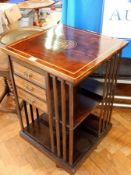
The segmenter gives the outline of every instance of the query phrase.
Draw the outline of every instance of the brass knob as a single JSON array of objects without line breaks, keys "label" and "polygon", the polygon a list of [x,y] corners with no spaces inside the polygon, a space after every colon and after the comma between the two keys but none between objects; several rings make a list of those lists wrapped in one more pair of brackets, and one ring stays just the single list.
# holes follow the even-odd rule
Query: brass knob
[{"label": "brass knob", "polygon": [[29,91],[33,91],[33,87],[32,87],[27,84],[26,83],[25,88]]},{"label": "brass knob", "polygon": [[28,79],[32,78],[32,73],[28,72],[24,72],[24,77],[28,78]]}]

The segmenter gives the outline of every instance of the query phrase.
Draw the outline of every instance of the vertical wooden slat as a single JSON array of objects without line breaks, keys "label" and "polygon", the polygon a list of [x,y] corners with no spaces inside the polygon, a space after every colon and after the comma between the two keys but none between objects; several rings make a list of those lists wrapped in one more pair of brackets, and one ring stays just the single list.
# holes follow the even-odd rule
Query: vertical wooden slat
[{"label": "vertical wooden slat", "polygon": [[12,57],[8,56],[9,62],[9,71],[11,80],[12,86],[14,90],[15,100],[16,104],[16,108],[19,118],[20,122],[21,130],[24,130],[23,122],[22,117],[21,111],[19,103],[18,98],[16,87],[13,75],[13,68],[11,58]]},{"label": "vertical wooden slat", "polygon": [[106,89],[107,89],[105,101],[105,107],[104,111],[103,118],[102,130],[106,129],[105,128],[108,115],[109,104],[110,94],[110,90],[111,86],[110,88],[111,81],[111,77],[113,69],[112,64],[112,57],[109,61],[110,65],[109,63],[108,75],[107,78],[107,82]]},{"label": "vertical wooden slat", "polygon": [[106,99],[107,103],[106,105],[105,114],[104,112],[105,117],[103,125],[103,130],[106,128],[108,119],[109,112],[110,108],[111,100],[111,91],[113,79],[112,77],[114,69],[114,60],[115,59],[111,58],[110,63],[109,73],[108,75],[107,90]]},{"label": "vertical wooden slat", "polygon": [[55,116],[56,130],[56,134],[57,148],[57,154],[59,158],[61,156],[60,143],[60,123],[59,114],[58,99],[58,89],[56,77],[53,76],[53,87],[54,101]]},{"label": "vertical wooden slat", "polygon": [[113,63],[112,58],[110,64],[111,68],[110,66],[110,72],[108,78],[108,85],[107,83],[108,88],[107,99],[107,107],[105,113],[105,121],[103,127],[103,129],[105,129],[107,125],[108,118],[110,107],[111,102],[110,104],[111,100],[111,93],[112,79],[113,67]]},{"label": "vertical wooden slat", "polygon": [[115,86],[117,82],[118,71],[119,71],[120,64],[122,57],[122,51],[118,52],[120,53],[116,53],[116,58],[117,56],[116,60],[117,58],[117,68],[115,76]]},{"label": "vertical wooden slat", "polygon": [[107,119],[105,125],[106,128],[109,123],[110,122],[108,122],[111,109],[112,103],[112,94],[114,86],[114,77],[116,70],[116,59],[114,55],[112,58],[112,64],[111,65],[112,69],[111,70],[110,69],[111,73],[109,78],[111,79],[110,83],[109,96],[109,104],[107,112]]},{"label": "vertical wooden slat", "polygon": [[49,77],[50,79],[48,72],[46,75],[46,79],[47,93],[47,99],[48,107],[49,121],[49,129],[50,133],[51,145],[51,150],[54,154],[55,150],[55,143],[54,139],[53,124],[53,117],[52,104],[51,89],[50,85],[50,81]]},{"label": "vertical wooden slat", "polygon": [[29,120],[28,116],[27,105],[25,101],[23,103],[25,115],[26,121],[27,126],[29,127]]},{"label": "vertical wooden slat", "polygon": [[67,153],[66,148],[67,150],[66,144],[67,146],[66,139],[66,100],[65,87],[65,83],[62,79],[61,81],[61,95],[62,109],[62,132],[63,146],[63,160],[66,161],[67,159]]},{"label": "vertical wooden slat", "polygon": [[73,163],[73,155],[74,141],[74,133],[73,126],[74,120],[73,122],[74,118],[74,96],[73,85],[69,84],[69,164],[72,165]]},{"label": "vertical wooden slat", "polygon": [[107,84],[109,71],[110,59],[106,64],[106,69],[104,81],[103,96],[103,98],[101,108],[100,114],[99,127],[98,134],[100,135],[102,131],[104,116],[105,104],[107,93]]},{"label": "vertical wooden slat", "polygon": [[121,51],[119,55],[117,54],[116,53],[116,58],[114,59],[116,59],[115,63],[116,69],[115,67],[114,78],[114,82],[112,92],[112,96],[111,107],[109,115],[108,124],[110,122],[111,118],[112,111],[113,105],[114,97],[116,86],[117,80],[117,76],[119,68],[121,56]]},{"label": "vertical wooden slat", "polygon": [[36,108],[36,112],[37,122],[41,121],[40,120],[39,112],[38,108]]},{"label": "vertical wooden slat", "polygon": [[34,123],[34,118],[32,105],[30,105],[30,112],[32,123]]}]

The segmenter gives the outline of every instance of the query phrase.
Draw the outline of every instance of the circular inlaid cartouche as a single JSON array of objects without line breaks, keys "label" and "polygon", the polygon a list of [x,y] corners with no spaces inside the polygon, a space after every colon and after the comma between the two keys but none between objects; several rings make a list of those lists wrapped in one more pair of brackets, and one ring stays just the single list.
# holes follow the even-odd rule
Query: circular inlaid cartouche
[{"label": "circular inlaid cartouche", "polygon": [[77,46],[77,42],[72,40],[67,40],[61,39],[60,41],[59,39],[58,46],[59,44],[59,49],[71,49],[76,47]]}]

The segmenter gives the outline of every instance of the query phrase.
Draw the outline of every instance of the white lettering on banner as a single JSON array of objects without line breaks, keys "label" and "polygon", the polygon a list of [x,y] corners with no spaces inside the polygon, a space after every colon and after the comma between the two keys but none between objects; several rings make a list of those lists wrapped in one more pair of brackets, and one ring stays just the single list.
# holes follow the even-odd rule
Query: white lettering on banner
[{"label": "white lettering on banner", "polygon": [[131,38],[131,0],[105,0],[104,9],[103,17],[102,34],[109,36],[121,38]]}]

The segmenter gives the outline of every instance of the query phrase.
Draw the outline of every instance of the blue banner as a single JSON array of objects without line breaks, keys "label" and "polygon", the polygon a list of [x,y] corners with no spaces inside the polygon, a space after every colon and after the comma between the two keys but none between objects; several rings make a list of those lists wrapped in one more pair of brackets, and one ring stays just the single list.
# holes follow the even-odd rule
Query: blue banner
[{"label": "blue banner", "polygon": [[[103,8],[104,0],[63,0],[63,23],[70,26],[86,30],[88,30],[96,32],[101,33],[102,28],[103,12]],[[131,42],[129,38],[129,45],[124,49],[123,54],[122,56],[125,57],[131,58]]]},{"label": "blue banner", "polygon": [[92,30],[90,31],[100,32],[101,28],[101,22],[102,8],[103,0],[94,0],[96,1],[90,0],[79,0],[81,1],[75,0],[63,0],[63,23],[70,26],[79,28],[83,29]]}]

